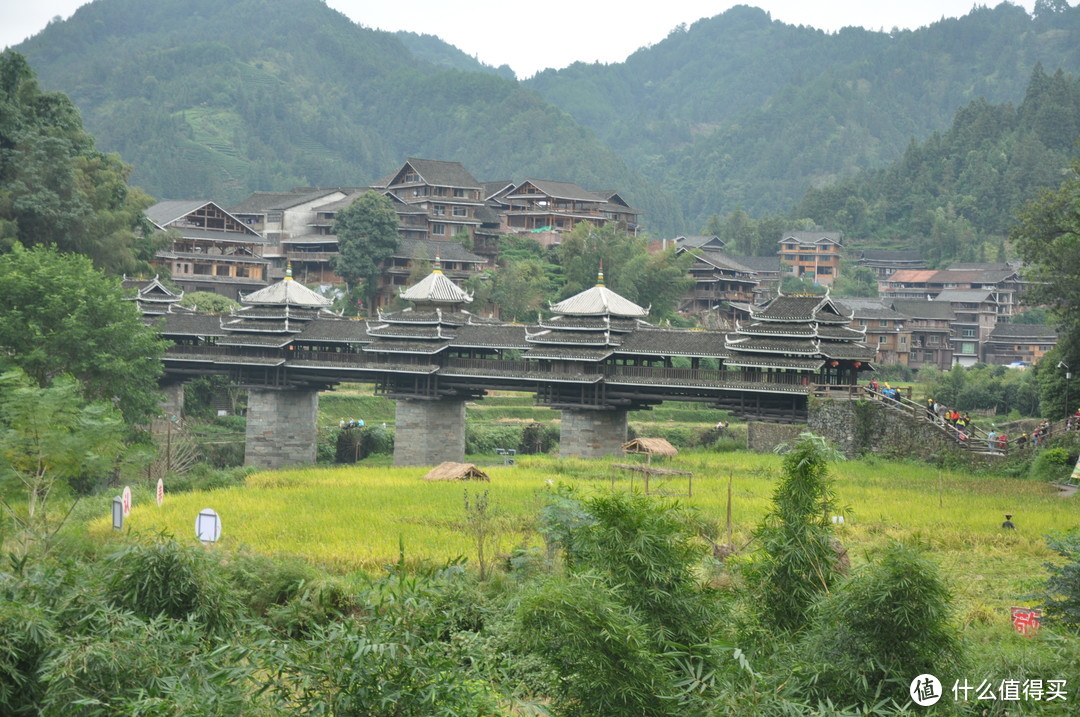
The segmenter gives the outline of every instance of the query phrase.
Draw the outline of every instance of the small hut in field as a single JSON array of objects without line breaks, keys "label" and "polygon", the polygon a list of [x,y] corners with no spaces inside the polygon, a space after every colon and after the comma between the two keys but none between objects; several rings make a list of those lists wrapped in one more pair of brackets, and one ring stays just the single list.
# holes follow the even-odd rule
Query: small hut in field
[{"label": "small hut in field", "polygon": [[[622,445],[625,454],[646,455],[646,465],[636,463],[630,464],[614,463],[613,468],[643,475],[644,491],[647,496],[650,492],[650,478],[660,477],[669,480],[675,477],[686,477],[688,482],[685,495],[692,496],[692,472],[652,466],[652,456],[671,457],[678,455],[677,449],[665,439],[659,438],[637,438]],[[614,473],[612,479],[612,488],[616,487]],[[665,493],[669,495],[684,495],[680,493]],[[631,487],[634,480],[631,476]]]},{"label": "small hut in field", "polygon": [[651,463],[651,456],[660,456],[669,457],[679,455],[677,450],[668,440],[661,438],[649,438],[638,438],[628,442],[622,446],[624,453],[629,454],[643,454],[648,456]]},{"label": "small hut in field", "polygon": [[426,481],[460,481],[471,480],[490,481],[489,476],[475,465],[470,463],[462,463],[447,461],[435,467],[422,478]]}]

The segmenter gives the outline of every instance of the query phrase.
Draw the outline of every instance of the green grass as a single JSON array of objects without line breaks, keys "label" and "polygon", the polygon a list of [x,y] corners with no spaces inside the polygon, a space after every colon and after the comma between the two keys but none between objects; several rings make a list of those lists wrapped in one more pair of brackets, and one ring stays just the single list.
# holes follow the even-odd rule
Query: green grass
[{"label": "green grass", "polygon": [[[163,508],[139,500],[125,527],[138,531],[166,530],[184,539],[192,535],[195,516],[203,508],[212,507],[223,517],[223,549],[244,547],[264,553],[293,553],[334,571],[371,570],[398,560],[399,537],[404,543],[408,562],[442,561],[459,556],[474,558],[475,548],[464,530],[463,492],[490,491],[491,507],[500,513],[505,532],[497,549],[506,553],[516,544],[540,541],[529,529],[551,481],[572,484],[587,492],[630,487],[630,478],[607,462],[559,459],[546,457],[519,457],[517,467],[490,466],[491,483],[429,483],[421,480],[426,468],[352,467],[266,472],[249,475],[245,487],[169,495]],[[1077,498],[1058,498],[1053,487],[1037,482],[943,472],[918,464],[850,461],[833,465],[838,512],[846,518],[836,534],[849,549],[854,565],[864,562],[891,539],[920,544],[942,565],[962,606],[961,617],[965,622],[999,621],[1043,573],[1042,564],[1054,556],[1044,545],[1043,534],[1076,526]],[[733,533],[736,546],[752,545],[752,530],[767,512],[780,466],[780,457],[736,452],[723,454],[685,453],[667,465],[694,472],[692,497],[679,499],[699,510],[723,541],[728,476],[733,480]],[[652,480],[652,491],[686,492],[686,480]],[[98,538],[111,535],[108,519],[103,517],[91,523],[91,533]],[[1006,512],[1014,514],[1015,532],[999,528]]]}]

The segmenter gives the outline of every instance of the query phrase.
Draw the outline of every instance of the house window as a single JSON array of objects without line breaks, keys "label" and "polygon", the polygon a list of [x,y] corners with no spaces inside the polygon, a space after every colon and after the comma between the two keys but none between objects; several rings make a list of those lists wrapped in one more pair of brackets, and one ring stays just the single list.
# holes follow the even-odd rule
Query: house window
[{"label": "house window", "polygon": [[880,320],[878,325],[882,328],[887,328],[889,324],[887,320]]},{"label": "house window", "polygon": [[901,336],[900,339],[900,344],[902,345],[906,345],[907,343],[907,337],[905,336]]},{"label": "house window", "polygon": [[419,175],[415,173],[406,173],[404,177],[404,183],[415,183],[420,181]]},{"label": "house window", "polygon": [[928,343],[931,345],[940,345],[940,337],[937,335],[933,335],[928,338]]},{"label": "house window", "polygon": [[883,335],[878,337],[878,342],[879,344],[883,344],[887,343],[888,339],[888,337]]},{"label": "house window", "polygon": [[432,226],[431,231],[433,235],[442,236],[446,234],[446,225],[442,223],[433,223]]},{"label": "house window", "polygon": [[445,209],[446,209],[444,205],[440,205],[436,204],[437,205],[433,205],[432,212],[436,216],[445,216],[446,212]]},{"label": "house window", "polygon": [[819,266],[817,270],[819,275],[831,275],[833,272],[833,268],[829,266]]},{"label": "house window", "polygon": [[965,343],[961,343],[959,353],[967,355],[973,355],[976,353],[975,348],[975,343],[967,342]]},{"label": "house window", "polygon": [[864,327],[867,326],[867,321],[864,319],[860,319],[859,321],[859,325]]},{"label": "house window", "polygon": [[467,207],[461,206],[454,206],[452,212],[454,217],[468,217],[468,211]]},{"label": "house window", "polygon": [[961,334],[962,338],[976,338],[976,329],[972,328],[963,328]]},{"label": "house window", "polygon": [[453,191],[453,196],[459,198],[465,198],[465,190],[461,188],[455,188]]}]

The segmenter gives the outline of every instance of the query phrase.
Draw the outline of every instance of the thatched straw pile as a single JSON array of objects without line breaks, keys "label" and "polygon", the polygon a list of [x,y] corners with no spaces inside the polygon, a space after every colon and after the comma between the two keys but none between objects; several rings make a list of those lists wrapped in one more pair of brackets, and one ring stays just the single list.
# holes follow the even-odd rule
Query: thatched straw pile
[{"label": "thatched straw pile", "polygon": [[452,481],[475,480],[490,481],[489,476],[473,464],[447,461],[435,467],[422,478],[426,481]]},{"label": "thatched straw pile", "polygon": [[677,449],[665,439],[659,438],[638,438],[624,444],[622,447],[624,452],[630,454],[645,454],[661,456],[674,456],[678,454]]}]

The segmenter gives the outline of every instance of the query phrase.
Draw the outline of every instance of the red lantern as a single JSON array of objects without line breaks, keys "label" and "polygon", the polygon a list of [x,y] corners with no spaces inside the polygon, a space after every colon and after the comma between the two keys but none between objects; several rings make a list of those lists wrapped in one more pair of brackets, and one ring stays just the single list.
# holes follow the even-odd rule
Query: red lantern
[{"label": "red lantern", "polygon": [[837,367],[839,363],[838,360],[832,360],[829,365],[833,367]]},{"label": "red lantern", "polygon": [[858,361],[855,361],[853,365],[857,369],[861,367],[862,363]]}]

